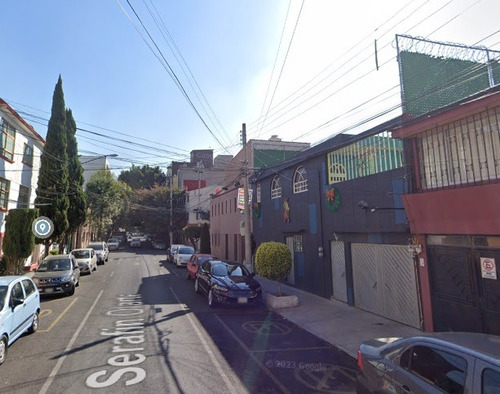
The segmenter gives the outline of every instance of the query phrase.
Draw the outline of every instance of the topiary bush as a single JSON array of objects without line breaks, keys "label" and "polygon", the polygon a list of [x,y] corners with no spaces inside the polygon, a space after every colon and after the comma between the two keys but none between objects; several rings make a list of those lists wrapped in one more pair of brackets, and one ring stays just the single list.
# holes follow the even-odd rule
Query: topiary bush
[{"label": "topiary bush", "polygon": [[292,266],[292,259],[291,252],[285,244],[277,242],[265,242],[260,244],[256,251],[255,262],[255,267],[258,275],[271,280],[277,281],[278,290],[278,294],[281,295],[281,290],[279,280],[285,278],[289,273]]}]

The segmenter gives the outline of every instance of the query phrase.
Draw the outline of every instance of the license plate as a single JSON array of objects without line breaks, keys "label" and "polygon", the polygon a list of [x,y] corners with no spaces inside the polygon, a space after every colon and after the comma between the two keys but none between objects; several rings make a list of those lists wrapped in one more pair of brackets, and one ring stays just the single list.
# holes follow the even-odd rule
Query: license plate
[{"label": "license plate", "polygon": [[49,293],[53,292],[53,288],[48,288],[44,289],[41,290],[44,290],[45,293]]},{"label": "license plate", "polygon": [[248,298],[246,297],[238,297],[238,303],[246,303],[248,302]]}]

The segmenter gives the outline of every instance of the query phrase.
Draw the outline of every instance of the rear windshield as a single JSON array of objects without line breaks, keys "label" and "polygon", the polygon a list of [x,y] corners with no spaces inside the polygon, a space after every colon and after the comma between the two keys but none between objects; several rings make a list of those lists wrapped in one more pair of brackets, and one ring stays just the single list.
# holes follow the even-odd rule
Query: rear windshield
[{"label": "rear windshield", "polygon": [[179,251],[179,254],[194,254],[194,248],[190,247],[181,247]]},{"label": "rear windshield", "polygon": [[90,251],[86,250],[75,250],[70,253],[74,256],[74,257],[78,259],[85,258],[89,258],[90,256]]},{"label": "rear windshield", "polygon": [[52,260],[43,260],[40,265],[37,271],[43,272],[48,271],[63,271],[70,270],[71,268],[71,263],[69,259],[54,259]]},{"label": "rear windshield", "polygon": [[103,249],[103,245],[99,243],[100,244],[91,244],[87,247],[94,249],[95,250],[101,250]]}]

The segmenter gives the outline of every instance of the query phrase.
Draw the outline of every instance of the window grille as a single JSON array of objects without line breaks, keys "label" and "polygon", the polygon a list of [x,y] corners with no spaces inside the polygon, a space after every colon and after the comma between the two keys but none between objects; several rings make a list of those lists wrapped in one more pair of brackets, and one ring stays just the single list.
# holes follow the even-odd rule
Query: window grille
[{"label": "window grille", "polygon": [[22,162],[30,166],[33,166],[33,148],[27,144],[24,145],[23,159]]},{"label": "window grille", "polygon": [[295,172],[293,180],[293,193],[296,193],[295,194],[304,192],[308,190],[307,185],[307,175],[306,171],[304,167],[298,167]]},{"label": "window grille", "polygon": [[403,166],[403,145],[402,141],[391,137],[389,132],[385,131],[376,135],[368,137],[362,140],[358,141],[329,153],[327,157],[328,165],[328,178],[329,184],[341,182],[398,168]]},{"label": "window grille", "polygon": [[488,182],[500,179],[500,133],[499,128],[500,106],[453,122],[432,128],[419,135],[415,138],[419,157],[421,184],[423,190],[457,186],[480,182]]},{"label": "window grille", "polygon": [[282,194],[282,190],[280,184],[280,179],[278,175],[276,175],[273,179],[271,185],[271,199],[273,199],[280,198]]}]

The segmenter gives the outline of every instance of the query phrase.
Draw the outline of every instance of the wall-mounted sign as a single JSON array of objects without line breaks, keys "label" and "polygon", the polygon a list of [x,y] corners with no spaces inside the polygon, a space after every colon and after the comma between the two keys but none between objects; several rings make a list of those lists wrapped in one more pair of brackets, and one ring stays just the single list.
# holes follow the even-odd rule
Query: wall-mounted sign
[{"label": "wall-mounted sign", "polygon": [[[241,210],[244,210],[245,206],[244,205],[244,188],[238,188],[237,208]],[[253,189],[249,189],[248,192],[248,197],[249,205],[251,204],[253,192]]]},{"label": "wall-mounted sign", "polygon": [[481,257],[480,260],[482,276],[482,278],[497,280],[497,276],[495,260],[494,258],[487,258]]}]

